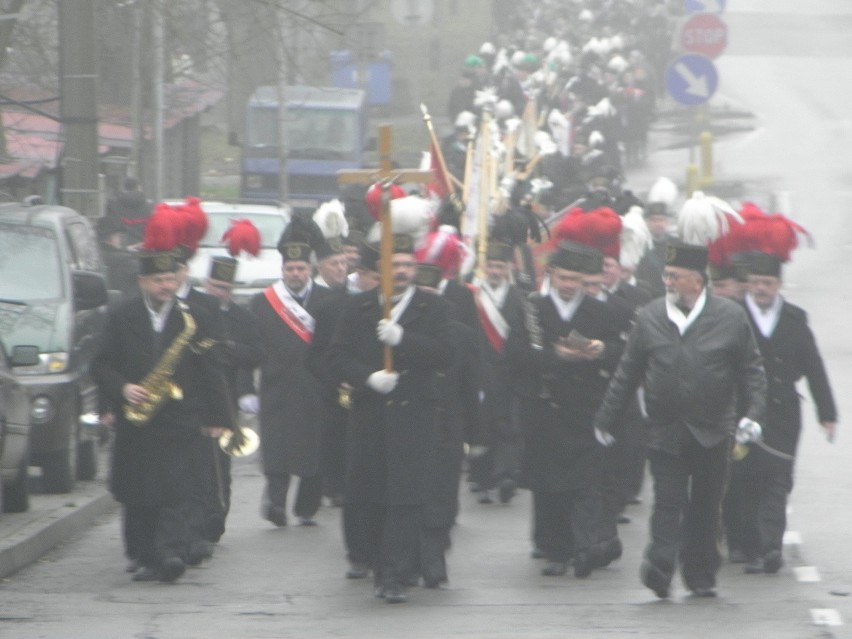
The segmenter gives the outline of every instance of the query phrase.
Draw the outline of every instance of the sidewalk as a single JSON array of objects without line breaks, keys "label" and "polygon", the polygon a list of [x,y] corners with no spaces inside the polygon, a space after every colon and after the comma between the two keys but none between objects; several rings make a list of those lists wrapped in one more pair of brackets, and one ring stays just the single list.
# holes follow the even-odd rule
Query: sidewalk
[{"label": "sidewalk", "polygon": [[87,530],[100,515],[114,511],[118,506],[106,488],[106,480],[100,478],[92,481],[78,482],[73,493],[55,495],[31,494],[29,511],[21,513],[0,513],[0,579],[4,578],[39,559],[52,549]]}]

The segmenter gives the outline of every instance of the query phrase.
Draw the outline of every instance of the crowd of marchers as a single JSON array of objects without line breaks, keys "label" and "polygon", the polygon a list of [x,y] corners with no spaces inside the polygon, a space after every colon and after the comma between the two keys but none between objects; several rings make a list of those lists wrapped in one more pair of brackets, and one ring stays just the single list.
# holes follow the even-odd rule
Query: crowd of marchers
[{"label": "crowd of marchers", "polygon": [[[806,377],[820,422],[831,440],[837,417],[828,378],[804,311],[782,297],[782,272],[805,229],[748,201],[732,203],[698,191],[683,198],[673,181],[664,178],[636,193],[625,189],[625,167],[642,160],[659,72],[659,40],[641,40],[640,24],[668,33],[665,3],[614,1],[516,4],[491,42],[464,60],[461,78],[449,101],[455,132],[443,145],[447,168],[463,182],[470,131],[493,114],[494,134],[514,157],[503,182],[507,198],[489,213],[487,237],[468,242],[457,197],[437,198],[415,187],[391,190],[392,246],[380,246],[381,188],[374,186],[322,205],[312,215],[294,214],[278,242],[282,277],[241,307],[230,299],[237,273],[259,246],[257,228],[238,221],[223,238],[231,257],[214,258],[202,293],[189,285],[186,265],[206,228],[198,201],[158,206],[138,224],[138,290],[111,311],[105,346],[92,369],[101,387],[103,410],[116,427],[110,487],[123,506],[125,549],[135,581],[174,581],[190,566],[210,558],[224,529],[230,498],[230,456],[217,443],[223,432],[240,443],[239,413],[257,413],[265,490],[260,499],[262,517],[274,526],[313,526],[322,503],[340,508],[350,579],[372,578],[376,595],[391,603],[405,602],[412,586],[439,587],[448,580],[447,555],[464,471],[481,504],[510,502],[518,489],[532,492],[532,555],[545,560],[543,575],[585,577],[622,557],[618,528],[628,504],[637,500],[647,468],[653,478],[653,506],[640,580],[659,597],[669,597],[675,572],[695,597],[715,596],[723,537],[730,561],[743,562],[747,573],[775,573],[784,565],[782,539],[801,422],[797,381]],[[105,236],[118,246],[123,228],[104,222]],[[525,149],[513,132],[525,129],[538,141]],[[646,101],[642,117],[627,116],[641,92]]]}]

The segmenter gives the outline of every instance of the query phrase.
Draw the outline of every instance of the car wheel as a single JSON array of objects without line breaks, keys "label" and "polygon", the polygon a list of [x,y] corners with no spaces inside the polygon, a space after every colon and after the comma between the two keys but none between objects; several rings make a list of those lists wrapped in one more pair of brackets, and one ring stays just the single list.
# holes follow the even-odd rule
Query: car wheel
[{"label": "car wheel", "polygon": [[87,440],[79,443],[77,457],[77,479],[83,481],[88,481],[92,480],[96,477],[98,468],[98,448],[96,440]]},{"label": "car wheel", "polygon": [[3,512],[15,513],[26,512],[29,508],[29,485],[28,468],[25,460],[14,480],[10,482],[4,482],[2,487],[3,507]]},{"label": "car wheel", "polygon": [[69,446],[64,449],[44,454],[42,465],[42,480],[44,492],[51,494],[68,493],[73,490],[77,475],[76,465],[77,459],[78,439],[79,435],[75,417],[75,422],[70,429],[72,434],[69,440]]}]

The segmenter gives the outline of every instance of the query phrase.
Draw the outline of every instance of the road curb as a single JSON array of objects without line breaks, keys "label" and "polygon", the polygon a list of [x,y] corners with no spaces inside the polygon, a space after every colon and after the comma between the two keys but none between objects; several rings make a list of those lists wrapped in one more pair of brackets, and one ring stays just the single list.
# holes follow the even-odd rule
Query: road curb
[{"label": "road curb", "polygon": [[35,496],[31,501],[42,502],[24,513],[0,515],[0,578],[5,578],[39,559],[58,546],[88,529],[97,518],[116,509],[118,504],[104,486],[86,491],[82,494],[72,493],[67,495]]}]

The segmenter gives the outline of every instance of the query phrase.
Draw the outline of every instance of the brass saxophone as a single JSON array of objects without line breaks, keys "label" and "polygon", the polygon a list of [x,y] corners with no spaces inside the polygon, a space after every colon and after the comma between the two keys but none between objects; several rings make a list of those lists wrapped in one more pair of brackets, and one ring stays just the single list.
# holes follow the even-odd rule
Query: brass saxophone
[{"label": "brass saxophone", "polygon": [[141,381],[140,385],[148,392],[148,399],[138,404],[124,404],[124,417],[136,426],[143,426],[159,411],[169,398],[178,401],[183,398],[182,389],[172,379],[176,368],[190,343],[196,331],[196,324],[186,305],[178,301],[179,309],[182,313],[184,328],[172,342],[155,365]]}]

